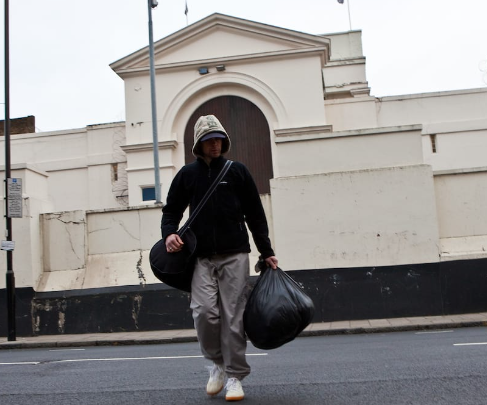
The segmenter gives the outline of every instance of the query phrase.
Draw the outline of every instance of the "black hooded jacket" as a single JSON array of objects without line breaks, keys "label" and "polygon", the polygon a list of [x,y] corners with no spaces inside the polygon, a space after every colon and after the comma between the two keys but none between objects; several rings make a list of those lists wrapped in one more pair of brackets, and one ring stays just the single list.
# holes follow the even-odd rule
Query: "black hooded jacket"
[{"label": "black hooded jacket", "polygon": [[[215,254],[244,253],[250,252],[249,237],[245,224],[247,224],[258,250],[264,258],[274,255],[268,235],[268,226],[264,211],[256,185],[246,166],[238,162],[234,162],[210,198],[195,219],[191,227],[197,238],[197,256],[210,256]],[[177,174],[173,180],[169,190],[166,204],[163,208],[163,215],[161,225],[163,239],[169,235],[177,232],[184,212],[189,204],[190,212],[196,207],[223,167],[227,160],[221,155],[218,159],[213,159],[209,165],[201,158],[190,164],[184,166]]]}]

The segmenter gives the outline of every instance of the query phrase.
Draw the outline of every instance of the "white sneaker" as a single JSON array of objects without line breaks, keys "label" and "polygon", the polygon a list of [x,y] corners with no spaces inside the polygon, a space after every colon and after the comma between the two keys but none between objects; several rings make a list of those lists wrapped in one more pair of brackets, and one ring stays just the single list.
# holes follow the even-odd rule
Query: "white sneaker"
[{"label": "white sneaker", "polygon": [[240,381],[236,378],[229,378],[226,385],[226,398],[225,396],[226,401],[239,401],[243,399],[244,399],[244,394],[242,386]]},{"label": "white sneaker", "polygon": [[207,394],[212,396],[218,394],[222,390],[224,385],[225,373],[222,367],[216,364],[212,365],[214,366],[208,368],[210,372],[210,376],[208,381],[206,391],[207,389]]}]

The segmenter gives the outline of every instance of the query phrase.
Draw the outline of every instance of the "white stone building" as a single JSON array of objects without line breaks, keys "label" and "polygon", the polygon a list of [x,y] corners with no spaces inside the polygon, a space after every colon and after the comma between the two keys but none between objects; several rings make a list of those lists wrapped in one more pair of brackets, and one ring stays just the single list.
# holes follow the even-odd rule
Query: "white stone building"
[{"label": "white stone building", "polygon": [[[155,43],[155,53],[160,172],[163,201],[175,172],[185,163],[192,141],[191,127],[197,112],[222,112],[224,123],[241,122],[228,133],[242,150],[256,144],[263,155],[257,159],[240,157],[262,181],[262,197],[269,221],[273,243],[282,267],[301,279],[320,308],[316,320],[482,310],[482,296],[487,267],[487,88],[375,98],[368,85],[360,31],[312,35],[219,14],[214,14]],[[45,309],[65,298],[56,310],[57,332],[77,332],[76,319],[65,325],[70,304],[68,296],[124,294],[142,298],[141,290],[164,289],[151,273],[147,253],[160,234],[161,206],[147,199],[154,186],[154,177],[148,48],[144,48],[110,65],[125,82],[126,122],[86,126],[81,129],[12,136],[12,177],[23,178],[24,218],[14,220],[14,266],[17,287],[32,292],[33,333],[54,333]],[[356,312],[348,304],[355,299],[357,305],[371,304],[371,312]],[[133,320],[139,316],[141,298],[131,300]],[[136,319],[134,329],[166,327],[163,320],[144,327]],[[248,134],[253,119],[261,120],[257,135]],[[117,330],[117,325],[101,328],[92,314],[93,330]],[[355,294],[360,285],[372,286],[369,293]],[[470,291],[469,301],[454,298]],[[411,304],[410,286],[419,305]],[[340,292],[330,295],[329,288],[341,288]],[[5,271],[5,260],[0,260],[0,269]],[[0,289],[5,289],[4,279],[0,278]]]}]

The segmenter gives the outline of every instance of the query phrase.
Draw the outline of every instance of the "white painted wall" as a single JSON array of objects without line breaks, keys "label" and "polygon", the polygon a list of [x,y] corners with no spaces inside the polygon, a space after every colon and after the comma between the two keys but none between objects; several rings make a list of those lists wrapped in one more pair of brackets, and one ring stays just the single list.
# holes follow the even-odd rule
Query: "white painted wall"
[{"label": "white painted wall", "polygon": [[[251,101],[259,107],[263,100],[273,106],[273,110],[279,114],[279,122],[283,128],[325,124],[325,113],[323,103],[323,94],[321,70],[321,60],[319,55],[304,56],[286,60],[284,69],[283,60],[249,61],[237,61],[225,62],[225,72],[217,72],[213,64],[208,75],[200,75],[194,66],[187,67],[183,66],[177,71],[160,69],[156,79],[158,119],[160,123],[158,127],[160,140],[182,139],[183,134],[174,134],[167,126],[166,121],[174,103],[180,109],[183,103],[190,103],[193,112],[202,102],[195,106],[193,100],[187,100],[189,87],[192,93],[202,97],[199,93],[203,93],[205,101],[211,98],[206,93],[216,85],[230,87],[230,94],[241,94],[240,87],[245,86],[252,88],[254,94]],[[127,141],[128,145],[152,142],[151,112],[150,103],[150,85],[148,71],[139,77],[127,77],[125,81],[127,102],[126,100]]]},{"label": "white painted wall", "polygon": [[[90,126],[84,129],[80,129],[11,136],[11,159],[14,164],[28,165],[35,169],[47,173],[48,197],[57,211],[100,209],[110,207],[114,208],[123,205],[123,200],[115,198],[129,185],[122,184],[125,173],[123,169],[126,161],[126,156],[120,146],[125,143],[124,123],[116,123]],[[112,175],[112,167],[113,163],[120,163],[120,172],[122,179],[114,182]],[[0,165],[4,165],[4,154],[0,158]],[[4,148],[4,141],[0,138],[0,148]]]},{"label": "white painted wall", "polygon": [[[369,95],[370,91],[366,78],[365,59],[362,49],[361,35],[361,31],[352,31],[350,32],[328,34],[322,35],[331,41],[330,61],[323,67],[323,79],[325,87],[325,99],[330,100],[338,98],[346,98],[350,99],[351,94]],[[351,125],[348,129],[355,128]]]},{"label": "white painted wall", "polygon": [[41,215],[44,239],[44,272],[37,289],[43,291],[95,288],[120,285],[133,285],[157,282],[150,269],[148,258],[150,248],[160,237],[161,206],[113,209],[89,211],[77,211]]},{"label": "white painted wall", "polygon": [[443,123],[449,123],[453,124],[459,121],[473,121],[485,119],[487,108],[487,88],[444,92],[428,93],[378,98],[376,102],[377,114],[377,121],[379,126],[400,125],[405,125],[422,123],[426,124]]},{"label": "white painted wall", "polygon": [[[41,232],[44,240],[43,269],[42,276],[36,286],[36,291],[53,291],[95,288],[124,285],[144,285],[159,282],[152,273],[149,262],[149,250],[160,237],[161,206],[152,206],[128,208],[41,214]],[[271,229],[270,237],[273,238],[273,221],[270,197],[264,195],[262,199]],[[258,253],[252,240],[250,260],[252,265],[258,261]]]},{"label": "white painted wall", "polygon": [[391,265],[434,262],[439,258],[439,241],[433,183],[431,168],[427,164],[376,169],[327,173],[317,175],[288,177],[271,180],[275,237],[277,253],[283,267],[290,270]]},{"label": "white painted wall", "polygon": [[346,60],[363,57],[362,40],[362,33],[359,29],[354,31],[321,34],[322,37],[327,38],[331,41],[330,52],[330,61]]},{"label": "white painted wall", "polygon": [[[393,265],[486,256],[487,234],[485,203],[487,195],[487,121],[485,117],[487,89],[376,98],[369,96],[360,31],[313,36],[218,16],[225,29],[210,29],[211,18],[156,43],[159,157],[163,201],[173,177],[184,162],[183,137],[187,121],[196,108],[213,97],[231,94],[245,98],[260,108],[269,123],[275,176],[271,181],[271,195],[262,196],[276,252],[284,269]],[[17,165],[13,175],[23,178],[25,217],[14,221],[16,285],[33,287],[39,291],[96,288],[157,282],[148,267],[148,249],[160,236],[160,207],[142,200],[141,187],[154,185],[150,96],[147,50],[142,50],[112,65],[125,81],[127,122],[89,126],[82,129],[12,136],[12,162]],[[5,270],[5,252],[0,253],[0,272]],[[197,69],[207,65],[211,73],[201,76]],[[436,136],[436,153],[431,149],[431,135]],[[215,71],[218,64],[225,64],[224,72]],[[254,248],[251,263],[258,258]],[[213,44],[209,53],[203,45]],[[4,287],[4,278],[0,278],[0,288]]]},{"label": "white painted wall", "polygon": [[[425,125],[422,130],[423,136],[423,149],[425,162],[432,165],[434,172],[439,172],[455,170],[460,171],[487,167],[487,120],[461,121],[452,123],[437,125]],[[433,152],[432,141],[431,136],[434,136],[434,142],[436,146],[436,152]]]},{"label": "white painted wall", "polygon": [[435,176],[435,190],[437,203],[438,215],[443,219],[439,224],[439,228],[440,236],[445,238],[478,236],[487,235],[487,169],[477,172],[439,175]]},{"label": "white painted wall", "polygon": [[[353,98],[347,97],[349,98],[325,100],[325,107],[327,118],[327,122],[332,126],[334,131],[338,131],[357,130],[367,128],[378,128],[377,121],[375,101],[374,97],[359,97]],[[397,123],[391,125],[401,125]],[[414,124],[420,123],[419,121]]]},{"label": "white painted wall", "polygon": [[418,164],[423,163],[421,135],[419,126],[408,126],[406,127],[394,127],[368,130],[336,132],[330,133],[289,135],[276,140],[278,153],[276,157],[279,167],[279,177],[295,176],[355,170]]},{"label": "white painted wall", "polygon": [[[22,179],[23,195],[23,218],[12,218],[12,229],[11,238],[15,243],[15,249],[12,254],[13,269],[15,274],[15,282],[17,287],[26,287],[36,285],[41,276],[43,271],[42,258],[43,234],[40,227],[39,216],[41,212],[51,210],[53,206],[47,194],[47,174],[28,165],[12,164],[11,177]],[[7,255],[6,251],[0,251],[0,273],[5,274],[7,269]],[[0,226],[6,230],[5,215],[5,205],[1,204],[0,212],[1,217]],[[0,277],[0,288],[5,288],[5,277]],[[2,186],[0,194],[4,199],[5,191]],[[2,169],[1,174],[4,179],[6,174]]]},{"label": "white painted wall", "polygon": [[66,269],[83,269],[86,265],[86,248],[87,244],[86,223],[86,212],[82,210],[45,214],[41,214],[41,231],[43,235],[43,254],[44,270],[49,272],[62,271]]},{"label": "white painted wall", "polygon": [[466,259],[487,256],[487,208],[486,204],[487,198],[487,169],[483,168],[476,171],[448,171],[435,176],[435,189],[437,209],[439,220],[439,229],[441,240],[441,260]]}]

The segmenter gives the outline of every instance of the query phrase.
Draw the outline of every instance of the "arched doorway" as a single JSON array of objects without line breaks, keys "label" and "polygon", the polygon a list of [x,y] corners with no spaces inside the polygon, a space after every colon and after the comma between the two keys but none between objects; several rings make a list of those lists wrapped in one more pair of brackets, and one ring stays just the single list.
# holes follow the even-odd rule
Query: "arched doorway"
[{"label": "arched doorway", "polygon": [[260,194],[270,194],[270,186],[269,181],[273,176],[269,125],[265,117],[259,108],[251,102],[243,98],[235,96],[221,96],[209,100],[196,109],[187,123],[184,136],[185,158],[186,163],[194,162],[194,157],[191,153],[194,139],[194,126],[199,116],[213,114],[218,118],[226,130],[230,137],[232,145],[230,152],[226,154],[226,158],[241,162],[247,166],[255,181]]}]

